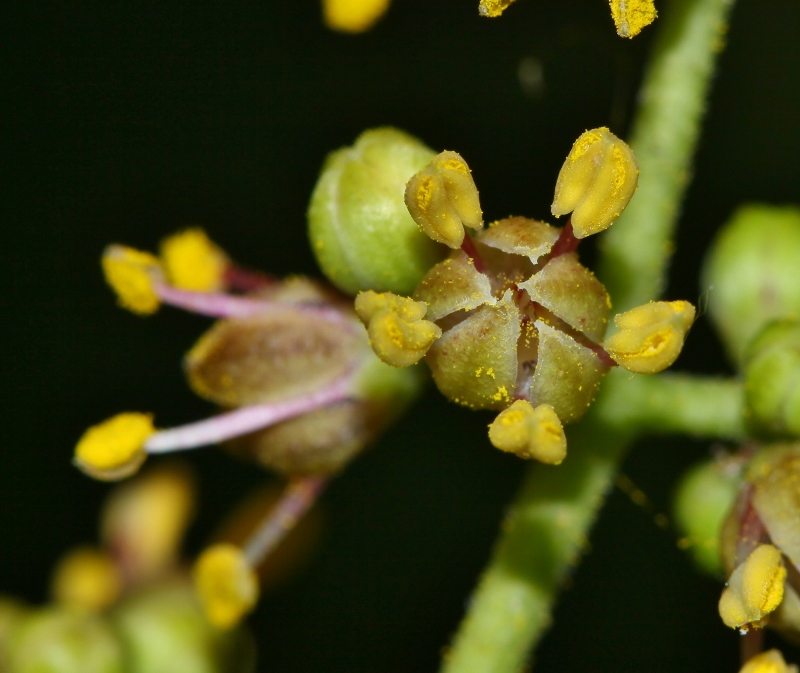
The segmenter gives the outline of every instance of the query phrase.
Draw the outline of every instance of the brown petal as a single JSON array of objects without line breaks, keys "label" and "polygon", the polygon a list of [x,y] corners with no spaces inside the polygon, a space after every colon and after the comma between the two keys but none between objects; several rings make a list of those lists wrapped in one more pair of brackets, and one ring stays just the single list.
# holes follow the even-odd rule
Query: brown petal
[{"label": "brown petal", "polygon": [[571,337],[539,320],[534,324],[539,333],[538,360],[531,382],[530,400],[533,405],[548,404],[552,405],[563,423],[573,422],[582,417],[593,400],[600,382],[608,369],[593,351],[581,345]]},{"label": "brown petal", "polygon": [[352,330],[345,325],[328,322],[308,311],[287,306],[285,310],[274,310],[250,317],[219,321],[199,340],[185,358],[185,366],[191,386],[200,395],[223,406],[236,407],[254,403],[273,402],[309,393],[345,374],[368,346],[365,330],[354,320]]},{"label": "brown petal", "polygon": [[495,304],[488,278],[476,270],[474,265],[466,254],[460,250],[456,250],[449,257],[432,268],[414,291],[413,299],[427,304],[426,319],[435,321],[458,310],[469,311],[483,304]]}]

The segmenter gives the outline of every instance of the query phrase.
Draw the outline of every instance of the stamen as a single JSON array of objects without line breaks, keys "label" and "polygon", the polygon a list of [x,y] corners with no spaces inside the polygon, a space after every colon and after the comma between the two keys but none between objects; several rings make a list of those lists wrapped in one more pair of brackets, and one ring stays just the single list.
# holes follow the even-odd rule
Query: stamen
[{"label": "stamen", "polygon": [[578,248],[580,241],[574,234],[571,217],[566,224],[561,230],[559,237],[553,247],[548,257],[548,261],[561,255],[573,252]]},{"label": "stamen", "polygon": [[474,241],[466,232],[460,247],[463,252],[470,258],[475,268],[479,273],[486,273],[487,268],[476,248]]},{"label": "stamen", "polygon": [[353,323],[339,310],[328,306],[316,304],[278,302],[213,292],[209,293],[183,290],[164,283],[156,283],[154,288],[162,303],[194,313],[215,318],[238,318],[271,312],[297,310],[309,312],[319,319],[351,328]]},{"label": "stamen", "polygon": [[316,501],[329,481],[325,476],[310,475],[295,478],[289,483],[277,504],[271,509],[266,517],[243,547],[243,554],[248,563],[256,569],[281,542]]},{"label": "stamen", "polygon": [[277,423],[345,400],[351,395],[352,375],[347,374],[327,386],[307,395],[276,403],[251,405],[201,421],[170,429],[156,432],[144,443],[144,450],[149,454],[156,454],[195,448],[217,443],[268,427]]}]

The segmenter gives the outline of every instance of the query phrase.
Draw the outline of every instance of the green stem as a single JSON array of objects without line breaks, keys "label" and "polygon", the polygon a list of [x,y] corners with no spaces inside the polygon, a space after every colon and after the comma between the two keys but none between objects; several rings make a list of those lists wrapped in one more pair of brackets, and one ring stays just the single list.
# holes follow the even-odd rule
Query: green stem
[{"label": "green stem", "polygon": [[524,485],[502,526],[503,531],[492,558],[472,598],[469,611],[449,652],[444,656],[443,673],[495,673],[516,672],[522,669],[531,646],[550,624],[552,606],[566,574],[576,563],[587,542],[586,533],[590,528],[629,443],[629,436],[600,425],[585,422],[568,429],[569,458],[559,467],[536,465],[529,471]]},{"label": "green stem", "polygon": [[[596,412],[568,433],[569,457],[560,467],[532,465],[523,488],[512,506],[490,562],[471,600],[469,610],[443,662],[443,673],[517,673],[551,620],[552,607],[565,574],[576,561],[635,432],[652,423],[661,431],[685,431],[691,427],[703,434],[724,428],[724,418],[739,404],[736,387],[717,383],[715,391],[726,395],[726,409],[716,417],[710,404],[697,407],[682,402],[684,425],[669,418],[669,410],[658,404],[679,403],[688,389],[680,379],[658,379],[640,415],[624,407],[641,403],[623,390],[624,375],[616,372],[604,387],[596,409],[606,408],[607,420]],[[717,54],[722,46],[728,12],[734,0],[673,0],[660,20],[660,32],[645,78],[641,105],[634,127],[632,144],[642,172],[639,191],[624,214],[607,235],[601,254],[601,271],[618,311],[625,310],[659,296],[664,287],[668,260],[679,207],[689,181],[691,163]],[[739,428],[741,421],[736,419],[731,428]]]},{"label": "green stem", "polygon": [[594,412],[606,423],[613,427],[638,434],[651,433],[685,434],[689,436],[736,440],[747,436],[744,420],[744,392],[742,384],[739,380],[668,373],[652,376],[636,375],[619,369],[610,373],[604,385],[604,393],[595,406]]},{"label": "green stem", "polygon": [[692,163],[716,60],[724,44],[728,14],[734,0],[674,0],[663,12],[656,41],[640,96],[640,105],[632,130],[630,143],[640,167],[640,178],[637,192],[621,217],[601,239],[602,253],[600,275],[611,295],[616,311],[621,312],[660,296],[665,287],[667,266],[672,250],[672,241],[681,203],[691,178]]}]

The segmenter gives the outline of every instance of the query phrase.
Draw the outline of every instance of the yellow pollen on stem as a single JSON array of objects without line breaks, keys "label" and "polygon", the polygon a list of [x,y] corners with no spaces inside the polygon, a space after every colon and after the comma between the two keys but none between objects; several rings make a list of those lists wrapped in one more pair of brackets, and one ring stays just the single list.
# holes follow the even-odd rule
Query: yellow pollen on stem
[{"label": "yellow pollen on stem", "polygon": [[200,228],[192,228],[169,237],[162,241],[160,252],[164,270],[170,283],[178,288],[198,292],[210,292],[220,289],[224,272],[228,261],[221,249],[216,246]]},{"label": "yellow pollen on stem", "polygon": [[100,479],[113,480],[128,476],[137,470],[146,457],[143,447],[148,438],[155,433],[151,415],[133,412],[129,412],[117,415],[88,429],[81,438],[76,446],[74,459],[77,466],[92,476]]},{"label": "yellow pollen on stem", "polygon": [[323,0],[323,15],[325,23],[329,28],[337,31],[356,34],[367,31],[385,14],[389,7],[390,0]]},{"label": "yellow pollen on stem", "polygon": [[154,313],[160,307],[160,300],[154,288],[154,278],[161,271],[158,259],[153,255],[124,246],[113,245],[106,248],[102,256],[101,264],[106,281],[116,294],[120,305],[136,314],[147,315]]},{"label": "yellow pollen on stem", "polygon": [[210,622],[220,628],[229,628],[239,623],[243,616],[252,610],[258,600],[259,588],[257,576],[239,548],[230,544],[225,543],[214,545],[203,552],[194,566],[194,583],[205,612]]}]

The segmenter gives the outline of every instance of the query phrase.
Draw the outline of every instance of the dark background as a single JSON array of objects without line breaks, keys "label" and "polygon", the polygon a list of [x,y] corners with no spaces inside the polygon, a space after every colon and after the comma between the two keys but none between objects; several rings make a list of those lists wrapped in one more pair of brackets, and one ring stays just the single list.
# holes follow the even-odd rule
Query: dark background
[{"label": "dark background", "polygon": [[[584,129],[606,124],[624,136],[653,28],[631,42],[615,37],[606,2],[599,0],[521,0],[497,21],[478,18],[475,0],[399,0],[372,33],[352,38],[324,30],[316,1],[182,3],[18,2],[4,11],[0,71],[3,199],[0,203],[3,336],[0,441],[1,590],[36,601],[45,599],[50,566],[67,546],[96,539],[96,514],[108,487],[80,475],[69,463],[74,442],[86,426],[125,409],[153,410],[163,426],[208,415],[210,407],[187,391],[179,360],[208,322],[167,309],[147,321],[118,310],[99,273],[99,252],[111,241],[152,249],[163,235],[199,223],[238,260],[274,273],[316,273],[304,232],[304,210],[323,156],[371,126],[393,124],[416,134],[433,147],[459,150],[474,171],[487,217],[547,215],[557,172],[573,140]],[[465,412],[432,393],[372,451],[355,461],[326,494],[327,526],[314,560],[289,584],[264,598],[250,623],[260,643],[262,672],[432,671],[459,618],[524,466],[490,449],[484,438],[488,416]],[[592,547],[556,610],[555,625],[537,652],[539,671],[737,671],[738,641],[715,614],[720,585],[696,575],[675,544],[675,534],[657,528],[647,513],[614,492],[592,536]],[[741,0],[734,14],[679,235],[669,296],[698,299],[697,272],[713,231],[741,201],[797,202],[800,171],[800,4],[793,0]],[[257,469],[211,448],[191,455],[203,483],[200,511],[187,547],[194,554],[236,500],[265,478]],[[663,440],[641,442],[623,469],[663,511],[668,509],[672,484],[686,466],[708,453],[705,444]],[[700,321],[677,368],[719,373],[727,368],[706,321]],[[543,86],[522,88],[517,71],[521,60],[542,66]]]}]

